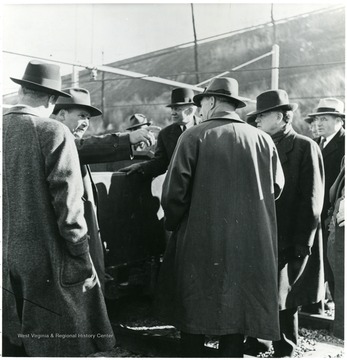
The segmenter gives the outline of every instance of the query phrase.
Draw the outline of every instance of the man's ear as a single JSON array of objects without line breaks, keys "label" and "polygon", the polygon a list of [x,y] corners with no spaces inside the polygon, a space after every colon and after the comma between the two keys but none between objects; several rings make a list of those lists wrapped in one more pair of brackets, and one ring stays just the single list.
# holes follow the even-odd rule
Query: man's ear
[{"label": "man's ear", "polygon": [[213,109],[216,105],[217,100],[216,99],[214,96],[212,96],[209,98],[210,106],[211,104],[211,109]]},{"label": "man's ear", "polygon": [[65,121],[66,110],[62,109],[61,108],[57,114],[56,113],[56,118],[60,120],[61,121]]},{"label": "man's ear", "polygon": [[284,116],[282,112],[278,111],[280,112],[277,112],[277,119],[279,123],[283,120]]}]

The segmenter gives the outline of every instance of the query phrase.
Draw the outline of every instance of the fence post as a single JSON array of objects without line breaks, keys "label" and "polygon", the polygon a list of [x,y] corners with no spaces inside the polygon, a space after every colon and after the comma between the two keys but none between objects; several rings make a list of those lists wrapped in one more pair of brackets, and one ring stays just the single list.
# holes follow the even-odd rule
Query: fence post
[{"label": "fence post", "polygon": [[79,71],[76,66],[73,66],[73,70],[71,76],[72,87],[78,87],[79,85]]},{"label": "fence post", "polygon": [[277,90],[278,89],[279,81],[279,46],[276,44],[274,44],[272,48],[272,64],[271,83],[271,89]]}]

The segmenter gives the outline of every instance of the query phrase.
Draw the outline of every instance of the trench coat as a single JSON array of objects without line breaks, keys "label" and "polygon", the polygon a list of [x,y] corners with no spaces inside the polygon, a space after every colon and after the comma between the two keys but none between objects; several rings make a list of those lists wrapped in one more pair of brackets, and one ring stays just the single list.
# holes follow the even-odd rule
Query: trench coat
[{"label": "trench coat", "polygon": [[101,286],[104,292],[105,276],[104,247],[101,239],[97,212],[98,206],[98,196],[97,189],[93,181],[92,175],[88,164],[110,162],[128,159],[132,158],[132,149],[128,134],[107,134],[99,136],[93,136],[83,139],[75,139],[75,143],[77,148],[81,166],[81,172],[82,176],[84,193],[83,194],[84,212],[88,230],[89,240],[89,246],[90,252]]},{"label": "trench coat", "polygon": [[19,346],[23,345],[28,356],[81,356],[113,348],[115,342],[104,300],[89,253],[87,229],[83,213],[82,195],[83,191],[79,160],[73,136],[67,127],[57,121],[39,117],[38,110],[25,106],[18,106],[11,109],[3,118],[4,177],[3,186],[3,332],[12,344]]},{"label": "trench coat", "polygon": [[[279,142],[275,141],[285,177],[285,184],[282,194],[276,202],[276,208],[278,232],[279,270],[279,311],[318,302],[323,299],[325,294],[324,283],[322,236],[320,217],[323,205],[324,191],[324,168],[322,156],[318,145],[312,140],[295,132],[291,126]],[[300,259],[295,255],[302,253]],[[306,251],[312,255],[306,255]]]},{"label": "trench coat", "polygon": [[162,205],[164,210],[167,230],[174,230],[165,253],[159,277],[156,307],[160,318],[172,324],[180,330],[189,333],[219,335],[238,333],[270,340],[279,340],[277,269],[277,242],[275,200],[283,187],[284,179],[275,145],[268,135],[242,121],[235,112],[220,112],[210,119],[185,131],[179,139],[163,186]]}]

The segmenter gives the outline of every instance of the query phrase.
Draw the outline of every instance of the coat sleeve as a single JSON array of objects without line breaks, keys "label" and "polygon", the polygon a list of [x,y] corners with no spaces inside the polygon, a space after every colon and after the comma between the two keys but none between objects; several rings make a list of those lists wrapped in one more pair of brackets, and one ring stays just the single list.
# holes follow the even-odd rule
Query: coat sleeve
[{"label": "coat sleeve", "polygon": [[122,160],[131,159],[133,154],[129,138],[129,134],[108,134],[100,136],[93,136],[83,139],[75,139],[75,143],[77,148],[79,157],[81,164],[90,164],[97,163],[110,162]]},{"label": "coat sleeve", "polygon": [[324,168],[322,155],[318,146],[314,141],[309,141],[304,151],[301,163],[299,183],[299,188],[300,198],[296,213],[296,218],[294,227],[295,231],[293,238],[296,245],[306,246],[311,247],[313,244],[317,227],[320,220],[320,217],[323,205],[324,191]]},{"label": "coat sleeve", "polygon": [[167,153],[165,146],[163,137],[162,132],[159,132],[154,157],[146,162],[141,163],[141,167],[140,171],[144,176],[149,178],[153,178],[165,173],[167,171],[170,160]]},{"label": "coat sleeve", "polygon": [[89,250],[87,232],[87,226],[84,217],[84,209],[82,200],[83,192],[83,187],[79,161],[73,135],[61,124],[53,122],[41,130],[44,132],[39,138],[41,139],[41,149],[45,164],[45,174],[48,185],[52,203],[56,216],[58,228],[61,235],[64,239],[68,250],[71,254],[76,256],[81,255]]},{"label": "coat sleeve", "polygon": [[177,228],[185,215],[189,210],[191,199],[192,180],[194,175],[198,153],[198,142],[187,130],[179,139],[170,163],[166,177],[163,185],[162,198],[162,205],[165,215],[165,227],[169,230],[173,231]]}]

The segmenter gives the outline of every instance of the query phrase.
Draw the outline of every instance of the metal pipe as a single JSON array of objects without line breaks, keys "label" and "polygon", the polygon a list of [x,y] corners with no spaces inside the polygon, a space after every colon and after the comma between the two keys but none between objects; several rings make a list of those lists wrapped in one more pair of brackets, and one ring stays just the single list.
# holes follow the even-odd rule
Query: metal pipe
[{"label": "metal pipe", "polygon": [[196,86],[200,86],[211,81],[212,79],[216,78],[221,77],[231,72],[239,69],[257,61],[273,54],[273,52],[272,51],[253,59],[238,66],[237,66],[229,71],[226,71],[213,77],[198,84],[196,84]]},{"label": "metal pipe", "polygon": [[107,72],[127,76],[132,78],[136,78],[144,80],[163,84],[176,87],[181,87],[191,89],[200,92],[202,92],[204,89],[198,86],[180,82],[170,80],[154,76],[150,76],[145,74],[135,72],[112,67],[108,66],[95,66],[86,64],[76,63],[66,62],[68,61],[55,60],[51,58],[47,58],[12,52],[3,50],[3,52],[42,60],[63,64],[76,66],[85,68],[91,70],[95,70]]}]

